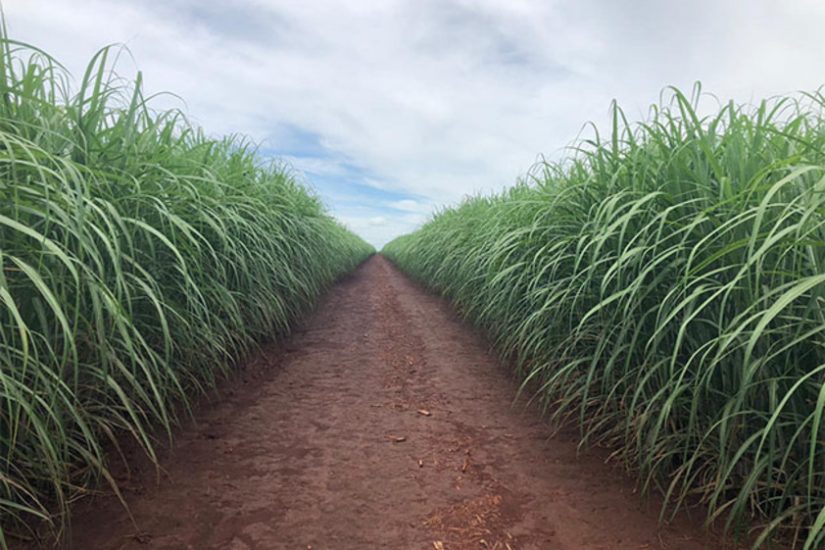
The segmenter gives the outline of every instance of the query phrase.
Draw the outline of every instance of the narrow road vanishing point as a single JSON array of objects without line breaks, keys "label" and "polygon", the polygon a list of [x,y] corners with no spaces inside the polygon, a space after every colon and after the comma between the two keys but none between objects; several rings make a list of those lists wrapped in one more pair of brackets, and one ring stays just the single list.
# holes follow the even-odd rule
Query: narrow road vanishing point
[{"label": "narrow road vanishing point", "polygon": [[553,434],[537,410],[513,402],[518,384],[475,332],[454,315],[445,301],[426,292],[378,255],[340,282],[322,299],[317,310],[285,344],[265,348],[215,402],[198,408],[196,424],[180,429],[173,447],[161,454],[163,471],[159,484],[151,468],[144,468],[123,486],[136,526],[113,496],[102,496],[80,505],[74,519],[70,548],[83,549],[390,549],[570,549],[693,549],[721,547],[702,533],[699,520],[682,517],[667,527],[658,526],[658,500],[646,503],[616,466],[605,464],[605,451],[577,452],[576,432]]}]

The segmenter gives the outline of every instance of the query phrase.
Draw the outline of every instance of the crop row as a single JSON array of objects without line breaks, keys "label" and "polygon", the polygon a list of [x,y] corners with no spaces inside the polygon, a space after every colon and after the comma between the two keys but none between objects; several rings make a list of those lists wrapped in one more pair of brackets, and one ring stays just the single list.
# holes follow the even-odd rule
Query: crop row
[{"label": "crop row", "polygon": [[562,163],[541,163],[515,187],[500,195],[469,198],[460,206],[442,211],[418,231],[389,243],[383,252],[404,270],[451,299],[459,310],[491,336],[502,355],[512,360],[528,389],[555,420],[578,423],[585,444],[609,445],[647,489],[666,494],[663,520],[685,506],[703,505],[710,521],[759,545],[776,536],[813,549],[825,544],[825,386],[825,124],[821,94],[779,98],[751,106],[709,102],[697,88],[691,97],[673,89],[644,123],[630,123],[614,105],[610,134],[579,142]]},{"label": "crop row", "polygon": [[235,139],[211,139],[175,111],[154,111],[142,93],[140,74],[135,82],[122,81],[112,71],[111,48],[100,51],[75,87],[61,65],[41,51],[3,39],[0,43],[0,525],[0,545],[6,546],[9,533],[21,534],[23,526],[46,522],[58,533],[65,524],[68,502],[109,476],[106,450],[130,435],[154,458],[156,427],[169,431],[195,395],[204,393],[258,342],[285,332],[335,277],[356,267],[373,249],[330,217],[319,201],[283,167],[266,163],[248,143]]}]

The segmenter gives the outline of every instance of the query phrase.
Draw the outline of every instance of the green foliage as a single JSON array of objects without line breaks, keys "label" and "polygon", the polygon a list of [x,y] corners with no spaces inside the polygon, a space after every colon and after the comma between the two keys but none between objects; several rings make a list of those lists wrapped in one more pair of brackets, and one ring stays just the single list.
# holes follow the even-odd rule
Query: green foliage
[{"label": "green foliage", "polygon": [[699,88],[691,99],[675,89],[644,123],[630,124],[614,105],[612,134],[579,143],[564,164],[540,164],[528,179],[501,196],[470,198],[457,208],[438,213],[423,229],[387,244],[384,253],[403,269],[452,299],[461,312],[489,333],[555,421],[574,420],[581,427],[584,444],[608,444],[640,478],[646,491],[654,487],[667,496],[663,519],[698,499],[708,507],[708,521],[721,521],[731,534],[758,526],[757,546],[779,533],[810,549],[825,544],[825,444],[822,419],[825,400],[825,124],[821,94],[769,100],[753,107],[722,103],[709,117],[698,116]]},{"label": "green foliage", "polygon": [[[8,534],[39,517],[59,532],[65,523],[67,504],[85,488],[109,477],[103,444],[130,433],[152,457],[154,427],[171,428],[192,396],[206,391],[258,342],[288,330],[289,326],[337,276],[356,267],[373,249],[326,214],[318,199],[307,192],[283,167],[264,165],[249,144],[234,139],[214,140],[188,124],[180,112],[153,112],[141,92],[140,81],[125,84],[111,71],[110,48],[96,54],[72,95],[67,74],[53,59],[33,48],[0,39],[0,462],[0,519]],[[0,547],[8,543],[0,528]]]}]

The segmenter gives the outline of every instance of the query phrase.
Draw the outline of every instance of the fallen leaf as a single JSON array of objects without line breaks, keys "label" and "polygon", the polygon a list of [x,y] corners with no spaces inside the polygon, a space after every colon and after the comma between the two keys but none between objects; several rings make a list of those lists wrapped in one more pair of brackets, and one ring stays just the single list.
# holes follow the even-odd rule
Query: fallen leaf
[{"label": "fallen leaf", "polygon": [[404,436],[395,436],[389,435],[388,434],[387,439],[395,443],[398,443],[406,441],[406,437]]},{"label": "fallen leaf", "polygon": [[428,410],[424,409],[420,409],[416,412],[418,412],[418,414],[429,417],[430,415],[431,417],[431,412]]}]

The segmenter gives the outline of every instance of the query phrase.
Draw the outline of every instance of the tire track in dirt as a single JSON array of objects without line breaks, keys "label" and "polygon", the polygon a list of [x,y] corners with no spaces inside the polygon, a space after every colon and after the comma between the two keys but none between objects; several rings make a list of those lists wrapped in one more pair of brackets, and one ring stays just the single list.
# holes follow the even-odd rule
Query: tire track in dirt
[{"label": "tire track in dirt", "polygon": [[111,495],[95,497],[77,507],[70,540],[74,549],[362,549],[366,548],[461,549],[693,549],[721,547],[700,533],[699,522],[680,517],[672,526],[658,527],[656,499],[645,505],[619,470],[604,464],[605,452],[577,454],[575,433],[552,434],[535,410],[512,404],[517,385],[476,334],[455,317],[447,304],[410,281],[381,256],[376,256],[329,291],[315,312],[284,346],[267,346],[234,381],[225,386],[221,399],[198,408],[198,424],[180,429],[174,447],[163,452],[161,483],[144,463],[123,485],[137,527]]}]

